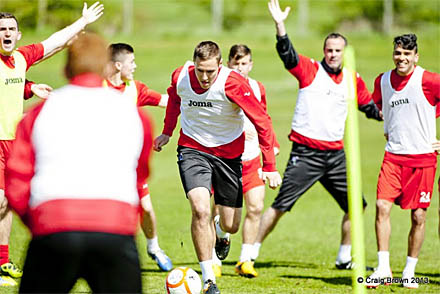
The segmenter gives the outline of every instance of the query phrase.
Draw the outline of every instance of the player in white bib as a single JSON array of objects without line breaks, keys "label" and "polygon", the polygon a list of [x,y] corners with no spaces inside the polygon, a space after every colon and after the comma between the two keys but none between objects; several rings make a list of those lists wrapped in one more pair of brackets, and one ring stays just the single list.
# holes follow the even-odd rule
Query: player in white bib
[{"label": "player in white bib", "polygon": [[[293,142],[289,160],[283,176],[283,180],[279,193],[271,206],[264,212],[256,241],[255,248],[259,248],[264,240],[273,230],[282,216],[291,209],[299,198],[313,185],[319,181],[337,202],[339,206],[344,212],[341,225],[341,242],[335,264],[338,269],[352,269],[351,254],[350,221],[348,215],[348,207],[346,165],[343,140],[347,109],[346,97],[347,85],[342,65],[343,54],[347,41],[345,37],[337,33],[331,33],[325,39],[323,48],[324,58],[319,62],[297,53],[288,37],[284,22],[290,11],[289,7],[282,11],[277,0],[270,0],[269,9],[276,26],[277,34],[277,51],[286,69],[299,81],[299,90],[289,138]],[[367,116],[377,120],[381,120],[379,111],[372,100],[371,95],[361,77],[357,73],[356,84],[359,110],[365,112]],[[362,205],[366,206],[365,198]]]},{"label": "player in white bib", "polygon": [[[270,119],[264,109],[255,97],[247,81],[240,74],[222,66],[221,52],[217,44],[211,41],[203,41],[196,46],[193,56],[193,62],[188,62],[173,72],[171,85],[168,89],[169,98],[166,114],[164,128],[161,135],[155,140],[154,149],[158,151],[167,144],[176,126],[178,117],[180,115],[181,130],[178,145],[178,162],[181,179],[192,210],[192,219],[191,230],[194,245],[202,272],[204,293],[211,294],[219,293],[212,266],[212,254],[214,239],[216,237],[216,254],[221,260],[227,257],[230,244],[229,234],[238,232],[241,219],[241,209],[243,200],[242,185],[242,171],[241,156],[244,150],[244,113],[256,127],[261,151],[263,156],[262,178],[274,189],[282,182],[276,169],[274,152],[274,137]],[[219,208],[219,215],[214,233],[211,218],[210,198],[212,189],[215,191],[214,195],[215,203]]]},{"label": "player in white bib", "polygon": [[390,213],[394,202],[403,209],[411,210],[411,228],[408,238],[407,262],[402,274],[403,286],[407,288],[418,288],[419,284],[415,280],[415,269],[423,242],[425,229],[426,210],[430,206],[437,162],[437,154],[433,151],[437,149],[436,130],[436,106],[440,101],[440,74],[429,72],[417,65],[419,56],[416,35],[410,34],[394,37],[393,59],[396,68],[377,76],[373,96],[374,101],[383,112],[384,122],[384,131],[387,141],[385,148],[385,154],[379,176],[377,187],[376,218],[376,234],[378,250],[378,266],[375,272],[366,279],[367,287],[375,288],[381,284],[380,279],[392,276],[389,259],[389,241],[391,233]]},{"label": "player in white bib", "polygon": [[[246,212],[242,228],[242,245],[240,257],[235,267],[235,270],[239,275],[251,278],[259,276],[254,268],[253,255],[253,248],[259,225],[262,211],[264,207],[265,186],[260,176],[261,172],[261,154],[256,129],[247,117],[245,117],[244,125],[245,137],[245,148],[242,156],[243,168],[243,176],[242,180],[243,186],[243,195],[245,200]],[[237,44],[230,48],[228,63],[228,67],[237,71],[246,78],[253,91],[254,95],[267,112],[266,97],[266,93],[263,84],[249,77],[249,74],[253,67],[252,54],[247,45]],[[221,260],[219,260],[214,252],[213,257],[214,265],[214,271],[217,277],[221,276]],[[279,153],[279,145],[275,137],[275,154]]]}]

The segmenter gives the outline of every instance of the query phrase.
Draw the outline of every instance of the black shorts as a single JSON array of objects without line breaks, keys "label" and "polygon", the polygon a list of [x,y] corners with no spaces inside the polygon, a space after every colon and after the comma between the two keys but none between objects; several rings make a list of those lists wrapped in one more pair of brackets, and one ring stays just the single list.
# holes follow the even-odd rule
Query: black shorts
[{"label": "black shorts", "polygon": [[[323,186],[333,197],[344,212],[348,212],[347,182],[346,171],[346,162],[344,150],[322,150],[314,149],[304,145],[293,143],[292,149],[286,169],[284,173],[282,184],[279,192],[272,205],[273,208],[283,211],[290,211],[293,206],[296,202],[315,182],[320,181]],[[367,204],[363,196],[363,205],[365,208]]]},{"label": "black shorts", "polygon": [[35,238],[31,240],[28,250],[20,286],[19,293],[68,293],[76,283],[78,278],[84,278],[94,293],[142,293],[141,273],[138,255],[133,236],[94,232],[62,232]]},{"label": "black shorts", "polygon": [[177,150],[178,152],[178,161],[180,177],[186,194],[193,189],[199,187],[206,187],[211,193],[214,189],[214,199],[216,204],[237,208],[241,208],[243,203],[242,182],[242,169],[241,156],[233,159],[228,159],[217,157],[213,155],[190,148],[179,146]]}]

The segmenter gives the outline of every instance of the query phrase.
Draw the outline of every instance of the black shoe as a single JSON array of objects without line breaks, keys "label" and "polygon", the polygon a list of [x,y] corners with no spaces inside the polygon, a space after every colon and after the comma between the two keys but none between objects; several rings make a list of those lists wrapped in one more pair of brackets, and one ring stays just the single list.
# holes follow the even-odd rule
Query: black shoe
[{"label": "black shoe", "polygon": [[203,294],[220,294],[220,291],[215,283],[211,280],[207,280],[204,284]]},{"label": "black shoe", "polygon": [[[355,268],[356,264],[351,260],[348,262],[344,263],[340,263],[336,262],[335,265],[337,269],[344,270],[349,270]],[[374,268],[369,266],[366,266],[366,271],[374,271]]]},{"label": "black shoe", "polygon": [[223,260],[227,257],[230,250],[231,242],[229,238],[220,238],[216,237],[215,249],[217,257],[221,260]]}]

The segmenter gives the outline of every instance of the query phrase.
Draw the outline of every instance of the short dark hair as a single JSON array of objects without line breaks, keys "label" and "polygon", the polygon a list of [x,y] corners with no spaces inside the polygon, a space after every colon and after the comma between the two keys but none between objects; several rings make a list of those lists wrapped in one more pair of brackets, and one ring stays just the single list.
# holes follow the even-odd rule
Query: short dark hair
[{"label": "short dark hair", "polygon": [[247,45],[241,44],[235,44],[230,48],[229,55],[229,61],[234,60],[232,59],[239,60],[244,57],[249,55],[250,56],[250,60],[252,60],[252,55],[251,50]]},{"label": "short dark hair", "polygon": [[216,58],[218,63],[220,63],[221,57],[221,52],[219,47],[215,42],[211,41],[202,41],[195,47],[193,57],[193,61],[195,61],[197,57],[198,58],[202,60],[207,60],[212,58]]},{"label": "short dark hair", "polygon": [[19,30],[18,20],[17,19],[13,14],[6,12],[0,12],[0,19],[14,19],[16,21],[17,25],[17,30]]},{"label": "short dark hair", "polygon": [[334,39],[341,38],[343,39],[345,44],[344,43],[344,47],[348,45],[348,41],[347,41],[346,37],[339,33],[331,32],[333,33],[328,34],[325,39],[324,42],[323,47],[325,50],[326,43],[328,39]]},{"label": "short dark hair", "polygon": [[134,51],[133,47],[128,44],[124,43],[114,43],[110,45],[108,49],[109,51],[110,57],[113,62],[120,61],[119,57],[124,54],[127,54],[134,53]]},{"label": "short dark hair", "polygon": [[406,34],[402,35],[395,37],[393,43],[395,48],[399,46],[406,50],[415,50],[415,53],[419,52],[418,51],[417,40],[417,36],[414,34]]}]

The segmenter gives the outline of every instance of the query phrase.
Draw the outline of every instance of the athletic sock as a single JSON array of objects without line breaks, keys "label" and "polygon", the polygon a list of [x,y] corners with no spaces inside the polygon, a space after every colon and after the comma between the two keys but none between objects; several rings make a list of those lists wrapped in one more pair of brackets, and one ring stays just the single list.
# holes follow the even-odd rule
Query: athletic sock
[{"label": "athletic sock", "polygon": [[212,260],[208,260],[200,262],[199,263],[202,273],[202,279],[204,284],[207,280],[211,280],[215,283],[216,281],[214,273],[212,268],[212,264],[213,264]]},{"label": "athletic sock", "polygon": [[403,275],[405,275],[405,274],[410,276],[414,276],[415,270],[416,265],[418,261],[418,258],[414,258],[409,256],[407,256],[406,265],[403,271]]},{"label": "athletic sock", "polygon": [[0,245],[0,265],[2,265],[9,262],[9,246],[7,245]]},{"label": "athletic sock", "polygon": [[147,251],[151,253],[154,253],[161,250],[159,245],[158,242],[158,238],[157,236],[149,240],[147,237]]},{"label": "athletic sock", "polygon": [[229,238],[230,234],[226,232],[223,231],[220,226],[220,216],[218,215],[217,214],[215,223],[216,233],[219,238]]},{"label": "athletic sock", "polygon": [[377,269],[381,271],[390,271],[389,255],[389,251],[379,251],[378,254],[378,267]]},{"label": "athletic sock", "polygon": [[341,244],[339,248],[338,254],[337,256],[336,263],[341,264],[347,263],[351,261],[351,248],[352,248],[351,244],[346,245],[342,244]]},{"label": "athletic sock", "polygon": [[213,248],[212,260],[213,264],[215,264],[221,266],[222,266],[222,262],[217,256],[216,251],[215,253],[215,248]]},{"label": "athletic sock", "polygon": [[251,257],[253,252],[253,244],[242,244],[241,252],[240,256],[240,260],[238,261],[242,262],[251,261]]},{"label": "athletic sock", "polygon": [[253,248],[251,256],[251,260],[253,261],[256,260],[259,255],[259,251],[261,247],[262,244],[257,242],[253,244]]}]

